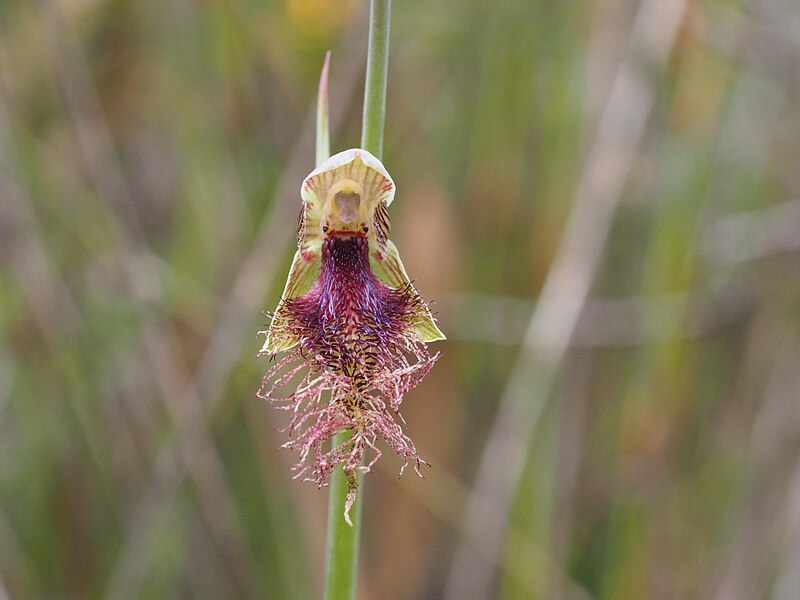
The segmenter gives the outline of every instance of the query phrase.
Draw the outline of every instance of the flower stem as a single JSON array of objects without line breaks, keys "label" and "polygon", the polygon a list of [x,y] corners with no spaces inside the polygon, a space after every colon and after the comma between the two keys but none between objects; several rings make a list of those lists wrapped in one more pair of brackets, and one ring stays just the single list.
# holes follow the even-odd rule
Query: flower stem
[{"label": "flower stem", "polygon": [[[363,503],[363,485],[361,473],[354,474],[360,491],[349,514],[352,526],[345,521],[344,508],[350,486],[340,465],[331,477],[328,521],[327,558],[324,600],[353,600],[355,595],[361,522],[361,511]],[[361,147],[380,159],[382,155],[387,81],[389,32],[391,0],[371,0],[367,69],[363,111]],[[324,112],[325,127],[321,126],[321,119],[318,115],[318,134],[317,155],[318,161],[321,149],[320,131],[324,136],[327,144],[327,60],[324,79],[325,101],[319,101],[319,112]],[[332,440],[333,448],[347,443],[352,435],[351,431],[339,431]],[[323,86],[321,81],[320,92],[321,97]]]},{"label": "flower stem", "polygon": [[382,159],[386,98],[391,0],[371,0],[369,40],[362,128],[361,147],[371,153],[379,159]]},{"label": "flower stem", "polygon": [[[352,600],[355,596],[361,517],[363,490],[361,490],[350,512],[351,526],[345,521],[343,513],[349,486],[341,467],[339,466],[331,478],[330,487],[327,546],[327,563],[324,600]],[[348,431],[341,431],[335,435],[332,442],[335,447],[348,441],[352,434]],[[356,477],[361,481],[361,476],[357,473]]]}]

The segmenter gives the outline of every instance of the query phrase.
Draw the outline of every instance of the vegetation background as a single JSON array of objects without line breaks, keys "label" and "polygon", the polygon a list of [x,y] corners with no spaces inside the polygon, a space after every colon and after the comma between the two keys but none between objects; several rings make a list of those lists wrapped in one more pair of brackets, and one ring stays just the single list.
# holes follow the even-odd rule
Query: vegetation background
[{"label": "vegetation background", "polygon": [[[800,8],[796,0],[470,0],[438,2],[403,0],[393,6],[385,161],[398,186],[392,234],[423,296],[431,298],[448,338],[433,374],[405,400],[406,428],[431,466],[424,481],[409,473],[398,480],[399,459],[387,453],[366,483],[359,598],[796,599],[800,583]],[[280,449],[286,418],[253,396],[267,363],[256,358],[265,311],[275,307],[291,257],[300,181],[313,167],[313,107],[324,52],[331,49],[333,151],[358,145],[367,32],[365,0],[4,0],[0,13],[0,598],[317,598],[321,594],[327,493],[289,478],[294,457]]]}]

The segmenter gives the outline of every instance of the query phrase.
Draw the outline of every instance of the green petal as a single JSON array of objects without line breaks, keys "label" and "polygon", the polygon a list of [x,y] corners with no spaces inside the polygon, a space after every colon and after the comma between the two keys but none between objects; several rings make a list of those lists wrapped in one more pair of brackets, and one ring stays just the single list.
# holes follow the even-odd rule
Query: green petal
[{"label": "green petal", "polygon": [[284,306],[284,300],[305,295],[311,288],[319,276],[321,263],[319,251],[312,253],[313,258],[307,260],[303,258],[303,254],[298,250],[295,255],[282,296],[274,315],[269,329],[267,333],[267,338],[260,352],[273,353],[291,348],[298,343],[298,339],[281,331],[281,325],[285,323]]},{"label": "green petal", "polygon": [[304,258],[303,254],[298,250],[295,254],[293,260],[284,290],[282,294],[282,299],[287,299],[299,297],[305,295],[311,288],[319,276],[321,265],[321,255],[319,250],[313,252]]},{"label": "green petal", "polygon": [[[382,282],[391,287],[395,288],[408,284],[419,295],[411,283],[395,245],[391,240],[387,240],[383,258],[378,257],[375,252],[370,252],[370,265],[374,273]],[[422,306],[426,306],[425,311],[417,317],[414,324],[423,342],[429,342],[447,339],[438,327],[430,311],[423,301]]]}]

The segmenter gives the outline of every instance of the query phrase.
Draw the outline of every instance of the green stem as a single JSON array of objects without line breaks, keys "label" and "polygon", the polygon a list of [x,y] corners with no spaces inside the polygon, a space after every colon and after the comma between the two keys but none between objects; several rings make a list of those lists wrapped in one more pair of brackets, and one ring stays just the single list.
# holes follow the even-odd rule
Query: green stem
[{"label": "green stem", "polygon": [[366,75],[361,147],[381,159],[382,157],[386,98],[391,0],[372,0],[370,10],[370,25],[367,70]]},{"label": "green stem", "polygon": [[[329,504],[327,546],[327,563],[324,600],[352,600],[355,596],[361,517],[363,502],[363,489],[361,489],[350,512],[351,526],[345,521],[343,513],[349,486],[341,467],[338,467],[331,478]],[[353,432],[343,430],[336,434],[332,442],[335,447],[348,441]],[[362,475],[356,474],[360,489],[362,482]]]},{"label": "green stem", "polygon": [[[344,520],[344,508],[349,486],[341,466],[331,475],[328,523],[327,550],[327,561],[324,600],[353,600],[355,595],[363,497],[363,484],[361,474],[356,474],[359,493],[350,511],[351,526]],[[371,0],[368,55],[363,114],[361,147],[380,159],[382,155],[387,81],[389,32],[391,0]],[[332,440],[333,448],[346,443],[353,434],[349,431],[341,431]],[[325,121],[327,121],[327,100],[324,107]],[[327,128],[318,127],[318,133],[324,129],[327,137]],[[318,160],[321,142],[318,138]]]}]

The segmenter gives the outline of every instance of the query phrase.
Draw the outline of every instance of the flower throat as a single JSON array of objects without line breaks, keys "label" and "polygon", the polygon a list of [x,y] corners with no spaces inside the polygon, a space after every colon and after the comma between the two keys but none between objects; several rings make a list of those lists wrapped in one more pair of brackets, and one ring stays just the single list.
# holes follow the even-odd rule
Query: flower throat
[{"label": "flower throat", "polygon": [[304,296],[287,301],[287,309],[292,315],[301,335],[303,351],[320,357],[331,370],[350,376],[358,375],[358,380],[372,371],[382,362],[379,350],[388,344],[396,346],[410,333],[412,317],[420,310],[418,297],[409,286],[390,288],[378,279],[372,271],[369,261],[369,246],[367,238],[359,235],[350,236],[332,235],[323,242],[320,276],[310,291]]}]

